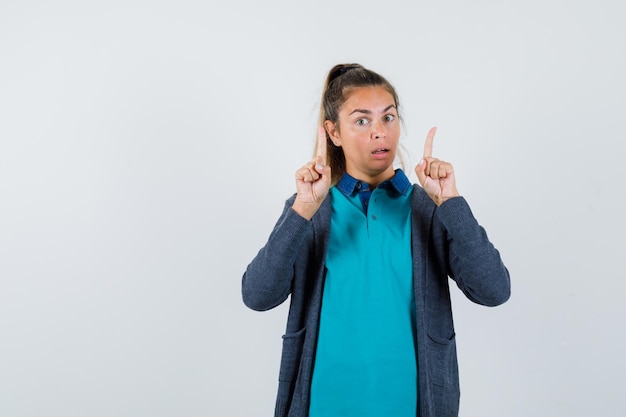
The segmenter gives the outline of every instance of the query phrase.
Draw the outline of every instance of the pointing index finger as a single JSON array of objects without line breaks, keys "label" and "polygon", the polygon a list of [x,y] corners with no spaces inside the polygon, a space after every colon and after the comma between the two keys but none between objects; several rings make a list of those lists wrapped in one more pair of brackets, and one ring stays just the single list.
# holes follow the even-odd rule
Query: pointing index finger
[{"label": "pointing index finger", "polygon": [[327,144],[326,133],[325,129],[321,126],[319,126],[318,129],[317,147],[316,152],[316,157],[321,157],[323,165],[326,165],[327,149]]},{"label": "pointing index finger", "polygon": [[429,131],[426,138],[424,146],[424,152],[423,156],[426,158],[431,158],[432,156],[433,141],[437,129],[436,127],[432,127]]}]

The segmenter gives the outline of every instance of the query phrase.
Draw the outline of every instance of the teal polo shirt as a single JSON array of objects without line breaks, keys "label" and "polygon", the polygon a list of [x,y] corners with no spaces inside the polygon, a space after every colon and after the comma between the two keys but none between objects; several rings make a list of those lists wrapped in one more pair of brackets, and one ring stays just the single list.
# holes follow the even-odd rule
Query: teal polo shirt
[{"label": "teal polo shirt", "polygon": [[410,215],[412,186],[402,170],[397,170],[394,177],[371,190],[369,185],[346,174],[331,190],[332,208],[330,236],[326,262],[327,271],[325,279],[319,331],[311,390],[310,417],[371,416],[417,417],[418,389],[415,330],[415,304],[412,281],[411,235]]}]

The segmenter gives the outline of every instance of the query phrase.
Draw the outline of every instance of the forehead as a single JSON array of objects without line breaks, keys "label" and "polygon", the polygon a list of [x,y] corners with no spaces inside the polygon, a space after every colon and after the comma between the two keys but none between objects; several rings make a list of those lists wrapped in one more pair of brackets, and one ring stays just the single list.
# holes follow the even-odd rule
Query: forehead
[{"label": "forehead", "polygon": [[346,98],[341,108],[342,111],[351,111],[354,109],[365,109],[373,111],[377,110],[384,109],[391,105],[396,105],[393,95],[386,89],[382,86],[368,86],[364,87],[357,87],[349,89],[345,93]]}]

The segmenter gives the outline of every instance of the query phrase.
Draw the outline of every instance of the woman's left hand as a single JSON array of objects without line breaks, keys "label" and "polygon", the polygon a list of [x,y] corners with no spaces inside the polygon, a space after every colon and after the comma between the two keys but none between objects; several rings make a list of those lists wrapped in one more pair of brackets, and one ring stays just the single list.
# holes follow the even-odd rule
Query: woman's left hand
[{"label": "woman's left hand", "polygon": [[438,207],[449,199],[460,195],[456,187],[454,171],[452,164],[432,157],[432,152],[433,142],[436,131],[436,126],[430,129],[425,141],[423,157],[415,168],[416,173],[421,186],[435,203]]}]

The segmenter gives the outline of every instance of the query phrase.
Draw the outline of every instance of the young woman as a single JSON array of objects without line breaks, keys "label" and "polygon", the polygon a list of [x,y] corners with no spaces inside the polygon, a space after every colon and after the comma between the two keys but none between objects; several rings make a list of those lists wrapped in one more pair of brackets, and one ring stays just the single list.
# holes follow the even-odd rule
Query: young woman
[{"label": "young woman", "polygon": [[296,172],[296,194],[289,199],[268,240],[245,271],[241,287],[245,304],[255,310],[268,310],[291,298],[280,369],[275,416],[358,416],[431,417],[458,416],[459,386],[455,338],[449,291],[449,277],[474,302],[488,306],[500,305],[510,297],[510,276],[500,257],[457,189],[452,164],[431,157],[435,128],[427,134],[423,157],[414,169],[421,186],[411,184],[401,169],[393,169],[400,133],[399,102],[394,88],[384,77],[357,64],[334,66],[327,77],[322,99],[316,157]]}]

